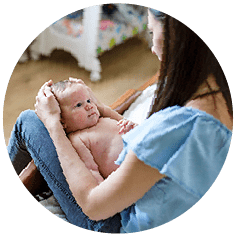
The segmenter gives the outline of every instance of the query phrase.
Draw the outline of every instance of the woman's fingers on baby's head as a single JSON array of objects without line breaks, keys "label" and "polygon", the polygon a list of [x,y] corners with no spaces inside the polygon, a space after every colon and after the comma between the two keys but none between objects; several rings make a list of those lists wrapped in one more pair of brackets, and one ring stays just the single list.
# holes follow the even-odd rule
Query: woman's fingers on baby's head
[{"label": "woman's fingers on baby's head", "polygon": [[43,86],[45,87],[46,86],[51,86],[53,83],[54,82],[50,79],[49,81],[45,82]]},{"label": "woman's fingers on baby's head", "polygon": [[49,81],[45,82],[41,88],[44,88],[48,85]]},{"label": "woman's fingers on baby's head", "polygon": [[46,86],[50,86],[54,83],[53,82],[50,78],[50,80],[44,83],[40,89],[44,89]]},{"label": "woman's fingers on baby's head", "polygon": [[43,96],[44,96],[44,91],[43,93],[44,87],[42,86],[39,90],[36,98],[38,99]]},{"label": "woman's fingers on baby's head", "polygon": [[38,95],[39,96],[40,96],[44,95],[44,91],[46,86],[47,86],[48,82],[45,82],[41,87],[39,90]]},{"label": "woman's fingers on baby's head", "polygon": [[53,95],[51,91],[51,88],[47,86],[46,86],[44,90],[44,93],[46,97],[49,97]]},{"label": "woman's fingers on baby's head", "polygon": [[69,77],[69,80],[74,81],[78,81],[78,78],[73,77]]},{"label": "woman's fingers on baby's head", "polygon": [[69,81],[75,82],[83,84],[85,84],[83,80],[75,78],[69,77]]}]

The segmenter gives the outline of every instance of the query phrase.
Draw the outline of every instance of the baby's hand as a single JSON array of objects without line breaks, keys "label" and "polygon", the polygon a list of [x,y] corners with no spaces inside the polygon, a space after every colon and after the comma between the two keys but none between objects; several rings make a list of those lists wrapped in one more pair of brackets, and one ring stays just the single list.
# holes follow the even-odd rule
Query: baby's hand
[{"label": "baby's hand", "polygon": [[128,132],[132,129],[138,125],[139,124],[135,124],[134,122],[124,119],[120,120],[117,124],[119,126],[120,126],[119,134],[124,134]]}]

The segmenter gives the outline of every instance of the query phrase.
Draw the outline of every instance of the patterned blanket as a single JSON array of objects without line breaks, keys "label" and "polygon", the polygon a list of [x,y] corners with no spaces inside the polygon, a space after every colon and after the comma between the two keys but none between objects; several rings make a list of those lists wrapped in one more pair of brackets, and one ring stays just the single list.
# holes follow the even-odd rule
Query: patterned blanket
[{"label": "patterned blanket", "polygon": [[[127,39],[133,37],[147,29],[147,8],[128,4],[108,4],[103,7],[102,17],[101,15],[97,47],[97,54],[99,55],[106,51],[123,42]],[[60,19],[50,26],[59,32],[70,36],[79,39],[83,33],[83,26],[82,22],[83,18],[83,10],[79,10]],[[109,7],[107,5],[113,5],[116,9],[113,11],[109,11]]]}]

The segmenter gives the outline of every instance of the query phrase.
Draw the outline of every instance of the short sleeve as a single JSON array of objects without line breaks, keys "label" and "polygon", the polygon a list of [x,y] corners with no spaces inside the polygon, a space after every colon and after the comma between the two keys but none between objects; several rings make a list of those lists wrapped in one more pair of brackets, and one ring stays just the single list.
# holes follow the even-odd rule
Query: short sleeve
[{"label": "short sleeve", "polygon": [[229,147],[232,133],[221,123],[213,117],[203,112],[196,109],[175,106],[161,111],[152,115],[149,119],[145,120],[141,125],[123,136],[124,148],[117,161],[120,164],[124,159],[129,150],[132,150],[136,155],[138,159],[151,166],[158,169],[160,173],[164,174],[183,187],[187,191],[200,198],[210,187],[218,175],[225,161]]}]

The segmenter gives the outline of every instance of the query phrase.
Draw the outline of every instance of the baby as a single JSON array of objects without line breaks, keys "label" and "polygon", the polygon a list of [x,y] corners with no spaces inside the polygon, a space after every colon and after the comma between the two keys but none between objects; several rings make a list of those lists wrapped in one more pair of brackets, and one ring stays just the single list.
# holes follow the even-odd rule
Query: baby
[{"label": "baby", "polygon": [[[67,135],[76,151],[86,166],[92,173],[99,183],[100,183],[119,167],[114,162],[118,157],[123,148],[123,144],[121,134],[127,132],[135,126],[135,124],[126,120],[120,119],[121,116],[117,116],[115,115],[120,122],[114,119],[106,117],[101,117],[98,109],[94,102],[91,99],[89,90],[84,84],[73,81],[65,80],[52,85],[51,88],[59,104],[61,111],[61,122]],[[111,110],[111,112],[116,112]]]}]

